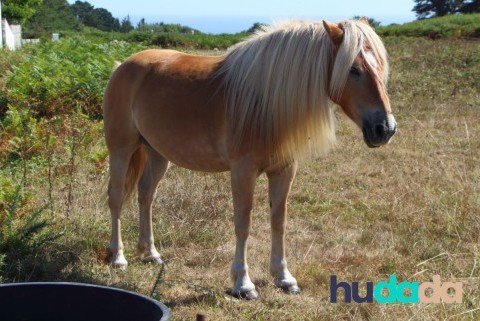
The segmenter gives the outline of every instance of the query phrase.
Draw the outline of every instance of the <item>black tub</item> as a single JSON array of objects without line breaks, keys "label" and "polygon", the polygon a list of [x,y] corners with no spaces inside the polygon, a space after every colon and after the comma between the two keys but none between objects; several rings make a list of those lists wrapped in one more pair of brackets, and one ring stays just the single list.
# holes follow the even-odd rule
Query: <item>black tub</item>
[{"label": "black tub", "polygon": [[19,283],[17,284],[0,284],[0,320],[5,321],[109,321],[166,321],[170,319],[170,314],[168,309],[165,305],[146,296],[114,288],[76,283]]}]

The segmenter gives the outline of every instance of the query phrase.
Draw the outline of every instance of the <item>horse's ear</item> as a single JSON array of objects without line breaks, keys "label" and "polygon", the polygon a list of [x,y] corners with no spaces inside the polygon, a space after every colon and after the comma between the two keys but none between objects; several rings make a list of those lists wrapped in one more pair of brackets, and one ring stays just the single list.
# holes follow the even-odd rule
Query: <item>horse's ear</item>
[{"label": "horse's ear", "polygon": [[343,40],[344,32],[340,25],[338,25],[331,23],[327,22],[323,19],[323,25],[329,37],[334,44],[334,45],[339,46]]}]

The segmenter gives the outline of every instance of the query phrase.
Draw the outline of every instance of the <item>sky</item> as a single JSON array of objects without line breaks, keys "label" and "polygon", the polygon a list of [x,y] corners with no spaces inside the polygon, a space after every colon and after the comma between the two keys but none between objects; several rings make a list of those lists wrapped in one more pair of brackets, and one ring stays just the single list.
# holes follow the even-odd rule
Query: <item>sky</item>
[{"label": "sky", "polygon": [[[231,1],[225,0],[171,0],[167,1],[155,0],[85,0],[96,8],[104,8],[111,12],[114,17],[121,19],[129,15],[134,25],[143,17],[149,23],[158,22],[183,24],[206,33],[236,33],[250,28],[255,22],[270,23],[281,20],[291,19],[314,20],[326,19],[331,21],[335,21],[356,16],[365,16],[380,21],[384,26],[393,23],[403,23],[415,20],[415,15],[412,11],[414,0],[397,0],[393,1],[379,0],[244,0]],[[70,4],[76,0],[68,0]]]}]

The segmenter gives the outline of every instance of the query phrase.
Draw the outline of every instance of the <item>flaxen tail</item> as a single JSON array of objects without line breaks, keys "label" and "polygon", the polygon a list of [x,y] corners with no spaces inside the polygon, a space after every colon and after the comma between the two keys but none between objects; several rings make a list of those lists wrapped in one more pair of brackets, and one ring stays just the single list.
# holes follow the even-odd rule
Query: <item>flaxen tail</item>
[{"label": "flaxen tail", "polygon": [[135,188],[144,172],[147,161],[147,154],[142,144],[134,153],[131,158],[130,161],[125,182],[125,200],[131,197],[133,193]]}]

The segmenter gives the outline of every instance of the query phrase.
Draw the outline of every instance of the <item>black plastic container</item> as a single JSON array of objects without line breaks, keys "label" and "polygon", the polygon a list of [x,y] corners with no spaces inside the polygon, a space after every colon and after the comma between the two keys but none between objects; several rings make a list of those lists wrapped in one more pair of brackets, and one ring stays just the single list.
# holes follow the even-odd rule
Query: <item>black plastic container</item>
[{"label": "black plastic container", "polygon": [[124,290],[101,286],[76,283],[20,283],[16,284],[0,284],[0,320],[5,321],[166,321],[170,319],[169,309],[163,304],[148,297]]}]

